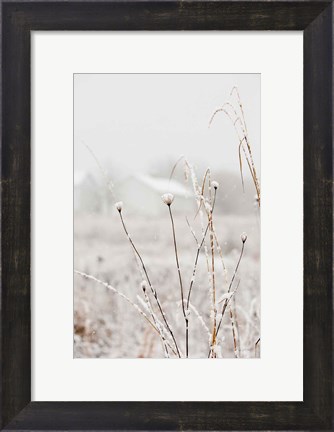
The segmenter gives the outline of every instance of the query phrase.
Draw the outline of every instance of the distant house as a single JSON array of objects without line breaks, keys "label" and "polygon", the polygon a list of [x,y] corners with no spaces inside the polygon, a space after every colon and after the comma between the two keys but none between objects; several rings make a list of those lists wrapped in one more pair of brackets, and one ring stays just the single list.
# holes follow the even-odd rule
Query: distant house
[{"label": "distant house", "polygon": [[127,209],[133,212],[139,212],[143,214],[158,215],[165,210],[161,197],[165,193],[172,193],[175,197],[175,203],[173,206],[174,212],[195,209],[195,203],[191,188],[183,185],[179,182],[175,180],[171,180],[164,178],[139,174],[141,175],[131,175],[117,185],[116,189],[119,200],[123,201]]},{"label": "distant house", "polygon": [[83,172],[74,172],[74,212],[101,212],[101,200],[99,188],[93,176],[87,173]]},{"label": "distant house", "polygon": [[[140,174],[131,175],[115,183],[112,194],[103,179],[97,178],[86,172],[74,172],[74,212],[81,212],[109,214],[114,211],[115,200],[124,202],[126,210],[144,215],[162,215],[165,209],[160,196],[168,192],[175,196],[175,202],[173,206],[173,212],[180,212],[188,214],[195,214],[198,209],[191,184],[184,184],[178,181],[166,178]],[[226,214],[246,214],[254,212],[254,185],[250,179],[245,178],[245,192],[243,192],[239,176],[235,174],[229,174],[219,178],[220,185],[215,206],[215,212]]]}]

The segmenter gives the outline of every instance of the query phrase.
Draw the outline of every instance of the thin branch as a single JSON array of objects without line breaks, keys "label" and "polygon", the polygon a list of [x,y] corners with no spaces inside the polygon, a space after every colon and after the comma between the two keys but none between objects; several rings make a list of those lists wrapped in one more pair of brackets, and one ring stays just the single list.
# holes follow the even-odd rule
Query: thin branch
[{"label": "thin branch", "polygon": [[184,160],[184,155],[181,155],[174,165],[172,169],[171,173],[169,177],[169,183],[170,185],[170,181],[171,181],[174,174],[176,168],[179,163],[183,158]]},{"label": "thin branch", "polygon": [[[238,349],[239,355],[241,352],[241,344],[240,331],[239,327],[238,316],[236,306],[236,297],[234,294],[233,299],[233,310],[234,320],[237,336],[238,345]],[[240,279],[239,281],[238,285],[239,287]]]},{"label": "thin branch", "polygon": [[106,182],[106,185],[114,200],[115,201],[116,200],[114,192],[114,186],[112,181],[108,175],[106,171],[102,166],[99,161],[97,157],[91,148],[85,143],[84,144],[91,155],[95,161],[100,171]]},{"label": "thin branch", "polygon": [[[194,265],[193,264],[193,269],[192,276],[189,288],[187,299],[187,309],[189,304],[192,288],[195,280],[196,270],[197,272],[197,267],[200,251],[202,247],[206,237],[209,227],[209,222],[202,236],[201,244],[197,242],[197,248]],[[216,197],[216,189],[215,189],[213,201],[213,205],[212,210],[213,212],[214,209]],[[196,242],[197,240],[195,236]]]},{"label": "thin branch", "polygon": [[[151,312],[152,312],[155,318],[156,323],[156,327],[159,332],[160,336],[164,342],[173,353],[174,355],[178,357],[177,353],[171,344],[170,341],[168,341],[164,335],[164,331],[170,337],[171,337],[169,332],[168,332],[163,324],[154,313],[152,306],[151,305],[151,310],[149,307],[146,301],[144,301],[138,294],[137,297],[139,301],[147,311],[151,314]],[[171,338],[171,342],[174,344],[173,340]],[[180,353],[182,357],[182,353],[180,351]]]},{"label": "thin branch", "polygon": [[169,355],[168,350],[166,345],[166,341],[162,330],[160,330],[160,328],[154,313],[152,305],[146,291],[146,287],[142,282],[142,289],[144,296],[146,302],[147,308],[149,311],[153,321],[156,327],[159,331],[162,341],[163,346],[165,353],[165,355],[168,359]]},{"label": "thin branch", "polygon": [[[244,241],[242,241],[242,246],[239,258],[235,268],[234,273],[231,280],[227,293],[230,293],[231,289],[232,286],[239,267],[243,255],[244,249],[244,247],[246,240]],[[217,332],[218,335],[219,330],[220,329],[223,317],[226,310],[227,305],[230,300],[231,299],[226,299],[223,306],[220,320],[218,325]]]},{"label": "thin branch", "polygon": [[[186,329],[186,333],[187,333],[188,321],[187,313],[186,313],[183,301],[184,296],[183,293],[183,287],[182,278],[179,261],[178,254],[176,239],[175,228],[174,221],[171,209],[171,204],[168,204],[169,213],[171,221],[173,238],[175,256],[178,275],[180,287],[181,300],[182,304],[182,309],[185,322]],[[189,349],[188,344],[188,340],[186,337],[186,358],[188,358],[188,353]]]},{"label": "thin branch", "polygon": [[[215,110],[209,121],[209,129],[217,114],[221,112],[225,113],[232,123],[234,129],[238,137],[239,143],[238,150],[240,171],[243,188],[244,188],[243,174],[242,169],[242,161],[240,149],[241,147],[242,149],[248,164],[249,168],[258,197],[258,204],[260,208],[260,186],[256,171],[255,165],[253,159],[251,148],[248,137],[248,133],[244,113],[243,108],[238,90],[236,87],[232,87],[231,96],[235,90],[237,94],[237,100],[241,115],[241,119],[234,106],[229,102],[225,102],[222,107]],[[239,123],[241,127],[241,131],[239,131],[237,127],[237,123]],[[243,143],[245,141],[247,149],[247,153]],[[228,109],[232,110],[233,114],[230,113]],[[240,136],[240,132],[244,136]],[[232,118],[234,114],[235,119]]]},{"label": "thin branch", "polygon": [[[244,246],[247,239],[247,236],[244,237],[244,234],[242,237],[242,246],[239,258],[237,263],[230,283],[228,289],[227,294],[229,294],[239,267],[243,254],[244,250]],[[228,304],[232,297],[233,296],[226,298],[223,306],[221,315],[219,323],[217,328],[216,335],[217,337],[221,327],[223,318]],[[209,358],[213,350],[214,346],[211,346],[208,356]],[[240,280],[237,287],[237,289],[233,292],[235,293],[239,286]]]},{"label": "thin branch", "polygon": [[231,305],[229,308],[229,312],[231,321],[232,335],[233,339],[234,351],[235,357],[238,358],[238,355],[237,342],[235,328],[233,315]]},{"label": "thin branch", "polygon": [[[197,244],[197,249],[196,254],[192,275],[188,292],[187,301],[187,309],[189,309],[190,299],[191,294],[194,282],[195,282],[195,278],[198,264],[199,255],[207,234],[209,227],[209,223],[208,223],[206,228],[202,237],[201,243],[198,243],[196,236],[193,234],[196,240]],[[213,212],[215,204],[216,198],[216,194],[217,188],[214,188],[214,195],[212,208],[212,212]],[[189,321],[186,330],[186,340],[188,341],[189,337]],[[189,224],[190,230],[191,228]]]},{"label": "thin branch", "polygon": [[138,257],[140,261],[152,293],[156,301],[162,317],[173,340],[179,357],[181,357],[175,337],[161,306],[157,293],[158,292],[154,289],[150,279],[145,265],[142,258],[130,236],[125,225],[125,223],[122,214],[122,210],[118,210],[124,231],[134,251]]},{"label": "thin branch", "polygon": [[255,344],[255,358],[257,354],[258,343],[259,344],[261,340],[261,338],[258,338],[258,339]]},{"label": "thin branch", "polygon": [[212,209],[209,213],[209,223],[210,235],[211,257],[211,272],[212,278],[211,276],[212,284],[212,293],[213,315],[213,320],[212,341],[212,346],[216,345],[215,344],[216,338],[216,319],[217,315],[216,298],[215,274],[215,268],[214,247],[214,237],[213,232],[212,213]]},{"label": "thin branch", "polygon": [[150,324],[155,331],[159,334],[159,332],[155,325],[153,324],[147,316],[139,307],[139,306],[130,299],[125,295],[109,284],[93,276],[77,270],[74,270],[74,274],[75,273],[83,277],[83,278],[91,280],[98,283],[98,284],[102,285],[125,300]]}]

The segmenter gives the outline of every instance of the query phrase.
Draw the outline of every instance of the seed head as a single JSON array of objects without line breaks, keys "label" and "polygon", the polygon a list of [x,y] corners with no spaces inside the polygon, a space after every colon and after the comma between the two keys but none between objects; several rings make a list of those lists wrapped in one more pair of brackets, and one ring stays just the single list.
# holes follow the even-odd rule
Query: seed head
[{"label": "seed head", "polygon": [[219,183],[216,181],[212,181],[211,184],[212,186],[216,191],[219,187]]},{"label": "seed head", "polygon": [[147,287],[147,283],[144,279],[141,283],[141,287],[144,292],[146,291]]},{"label": "seed head", "polygon": [[242,242],[245,243],[247,239],[247,235],[244,231],[244,233],[242,233],[241,238]]},{"label": "seed head", "polygon": [[174,195],[170,193],[166,193],[161,197],[164,203],[169,206],[171,205],[174,199]]},{"label": "seed head", "polygon": [[122,210],[123,206],[123,202],[121,201],[115,203],[115,207],[120,213]]}]

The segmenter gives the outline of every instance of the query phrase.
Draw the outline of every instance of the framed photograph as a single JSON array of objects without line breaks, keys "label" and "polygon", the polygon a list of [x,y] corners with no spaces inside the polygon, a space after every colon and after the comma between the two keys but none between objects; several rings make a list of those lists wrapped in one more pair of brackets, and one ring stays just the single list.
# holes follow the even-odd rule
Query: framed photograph
[{"label": "framed photograph", "polygon": [[[260,356],[260,178],[259,163],[260,113],[260,76],[255,74],[74,74],[74,242],[75,260],[74,317],[74,358],[254,358]],[[228,100],[219,106],[219,89],[231,84],[238,84],[227,90]],[[222,120],[223,130],[213,125],[223,113],[230,124]],[[222,141],[236,143],[224,151]],[[249,280],[242,294],[241,279]],[[241,103],[240,86],[244,92],[245,101]],[[117,143],[115,155],[109,142]],[[243,160],[251,174],[244,173]],[[249,115],[249,133],[245,116]],[[210,105],[216,107],[210,115]],[[247,255],[248,265],[242,265]],[[96,291],[97,284],[105,288]],[[255,136],[253,144],[249,135]],[[252,107],[246,112],[247,103]],[[95,304],[95,311],[89,310]]]},{"label": "framed photograph", "polygon": [[5,430],[331,430],[333,426],[332,406],[333,322],[332,250],[333,46],[333,2],[125,1],[24,2],[2,1],[1,282],[1,428]]}]

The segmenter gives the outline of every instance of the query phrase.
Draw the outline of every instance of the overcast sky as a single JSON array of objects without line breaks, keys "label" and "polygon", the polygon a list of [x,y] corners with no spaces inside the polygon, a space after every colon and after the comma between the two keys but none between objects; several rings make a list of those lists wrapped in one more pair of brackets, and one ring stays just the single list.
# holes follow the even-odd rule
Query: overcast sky
[{"label": "overcast sky", "polygon": [[147,172],[152,165],[161,161],[176,160],[183,154],[194,164],[200,162],[212,168],[233,171],[239,171],[238,152],[238,140],[231,121],[222,113],[218,114],[209,130],[208,126],[209,120],[214,111],[227,101],[236,101],[235,97],[230,98],[230,92],[234,85],[238,87],[242,101],[255,163],[260,172],[260,84],[261,78],[259,74],[74,74],[74,129],[75,171],[98,173],[98,166],[84,144],[91,148],[103,167],[109,170],[115,168],[124,175]]}]

